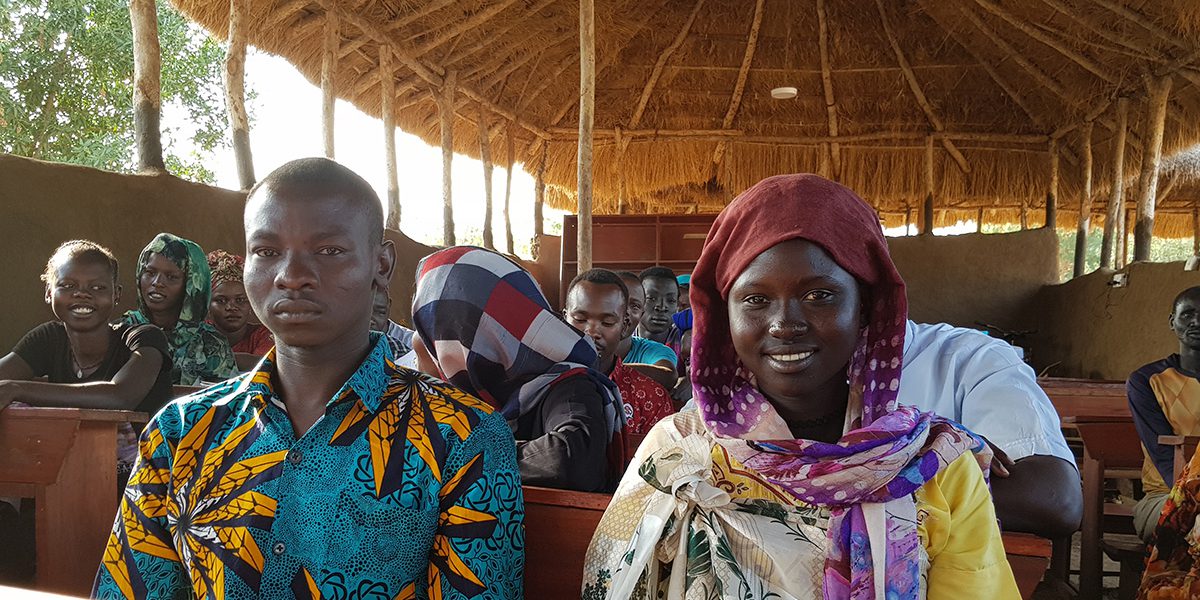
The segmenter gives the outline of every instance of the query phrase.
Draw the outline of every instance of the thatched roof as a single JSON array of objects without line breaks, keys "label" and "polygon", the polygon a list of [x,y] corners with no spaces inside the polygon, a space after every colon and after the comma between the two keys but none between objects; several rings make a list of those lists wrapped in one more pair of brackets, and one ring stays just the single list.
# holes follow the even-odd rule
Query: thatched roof
[{"label": "thatched roof", "polygon": [[[1081,182],[1081,124],[1093,118],[1095,212],[1102,213],[1111,177],[1115,96],[1131,97],[1125,178],[1135,182],[1146,132],[1146,76],[1173,76],[1164,147],[1165,157],[1200,142],[1200,2],[1181,0],[596,0],[597,67],[595,172],[596,212],[615,212],[622,176],[633,211],[711,211],[760,178],[781,172],[820,171],[854,188],[893,219],[924,197],[926,143],[933,139],[937,207],[973,213],[981,206],[1009,219],[1022,203],[1040,213],[1049,179],[1050,139],[1056,139],[1061,160],[1060,225],[1073,224]],[[478,120],[482,114],[496,136],[513,135],[521,161],[536,172],[546,144],[545,175],[552,205],[573,209],[579,62],[577,1],[569,0],[243,0],[249,3],[251,45],[285,57],[312,81],[319,82],[325,15],[339,18],[339,44],[335,92],[369,114],[380,115],[379,56],[384,43],[395,53],[396,125],[434,145],[440,143],[435,92],[453,71],[457,84],[454,150],[478,157]],[[225,0],[173,0],[187,14],[221,38],[226,34],[229,3]],[[784,85],[799,89],[795,99],[773,100],[771,90]]]}]

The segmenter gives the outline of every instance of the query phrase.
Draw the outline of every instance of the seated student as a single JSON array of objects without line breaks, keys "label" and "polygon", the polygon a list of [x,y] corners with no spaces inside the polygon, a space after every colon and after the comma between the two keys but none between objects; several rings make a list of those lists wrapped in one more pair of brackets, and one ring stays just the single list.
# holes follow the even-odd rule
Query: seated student
[{"label": "seated student", "polygon": [[517,457],[524,484],[582,491],[610,490],[625,465],[622,432],[624,416],[615,384],[593,368],[598,354],[584,337],[552,310],[532,276],[511,260],[490,250],[457,245],[425,257],[419,265],[413,304],[413,321],[417,334],[414,340],[422,364],[450,383],[492,406],[508,420],[517,440]]},{"label": "seated student", "polygon": [[897,401],[953,419],[987,440],[995,452],[990,481],[997,514],[1004,530],[1035,533],[1051,539],[1071,534],[1078,529],[1082,513],[1082,493],[1074,457],[1063,436],[1057,412],[1037,382],[1035,373],[1008,343],[975,330],[940,324],[918,324],[907,320],[904,342],[903,376]]},{"label": "seated student", "polygon": [[[13,401],[39,406],[131,410],[154,413],[169,400],[172,392],[170,377],[172,361],[165,337],[160,329],[152,325],[108,324],[114,308],[120,298],[116,260],[108,249],[89,241],[75,240],[61,244],[48,261],[42,278],[46,285],[45,299],[56,319],[38,326],[26,334],[9,354],[0,359],[0,411]],[[129,423],[122,423],[118,440],[118,476],[127,477],[136,455],[136,435]],[[30,381],[43,376],[47,381]]]},{"label": "seated student", "polygon": [[207,254],[207,261],[211,274],[211,301],[209,306],[210,322],[225,338],[233,352],[238,369],[244,371],[251,369],[275,344],[269,330],[265,326],[251,321],[252,316],[243,281],[244,261],[242,257],[218,249]]},{"label": "seated student", "polygon": [[414,331],[398,324],[390,318],[390,310],[392,303],[387,287],[376,288],[373,296],[372,313],[370,326],[371,330],[383,333],[393,340],[402,354],[407,354],[413,350],[413,343]]},{"label": "seated student", "polygon": [[669,390],[677,382],[676,369],[677,357],[674,351],[663,344],[634,335],[645,312],[645,293],[639,277],[634,273],[627,271],[621,271],[616,273],[626,285],[629,292],[629,303],[628,310],[630,325],[623,331],[617,352],[623,363],[646,375]]},{"label": "seated student", "polygon": [[1137,533],[1145,542],[1150,540],[1173,480],[1173,448],[1158,443],[1159,435],[1200,435],[1200,321],[1200,285],[1180,292],[1174,300],[1168,324],[1179,340],[1179,352],[1140,368],[1132,373],[1127,382],[1128,401],[1145,455],[1141,478],[1145,495],[1136,505],[1134,511],[1134,525]]},{"label": "seated student", "polygon": [[568,322],[593,339],[599,355],[597,370],[608,375],[620,392],[626,420],[626,432],[645,435],[655,423],[675,412],[666,389],[647,376],[624,365],[616,353],[619,340],[629,321],[627,308],[628,290],[619,276],[605,269],[593,269],[577,275],[569,284],[564,312]]},{"label": "seated student", "polygon": [[672,317],[678,310],[679,287],[674,272],[667,267],[655,266],[643,270],[639,276],[646,295],[646,309],[638,328],[637,335],[666,345],[678,356],[681,333],[673,324]]},{"label": "seated student", "polygon": [[152,419],[140,441],[140,458],[121,505],[92,593],[99,598],[340,598],[360,594],[377,598],[518,599],[522,597],[523,506],[512,437],[504,420],[483,403],[438,380],[394,365],[390,343],[368,329],[373,287],[385,286],[394,264],[394,247],[383,236],[382,207],[371,185],[346,168],[326,159],[303,159],[283,164],[250,191],[244,215],[248,254],[244,281],[251,304],[277,341],[256,370],[170,404]]},{"label": "seated student", "polygon": [[1181,600],[1200,598],[1200,538],[1195,533],[1197,521],[1200,516],[1200,452],[1196,452],[1192,457],[1169,492],[1163,506],[1160,518],[1156,521],[1150,543],[1152,547],[1137,595],[1138,600]]},{"label": "seated student", "polygon": [[584,596],[629,599],[702,597],[741,598],[1015,599],[1020,597],[1005,554],[984,475],[991,453],[981,440],[957,424],[896,402],[907,306],[903,282],[891,260],[873,209],[849,190],[811,174],[767,178],[733,200],[716,219],[692,277],[694,387],[699,410],[679,413],[658,423],[638,449],[592,539],[585,562]]},{"label": "seated student", "polygon": [[227,340],[205,320],[210,305],[211,276],[204,252],[197,244],[169,233],[159,233],[141,252],[138,262],[138,309],[127,311],[123,317],[123,322],[130,325],[153,324],[162,329],[167,338],[173,361],[172,384],[197,386],[222,380],[237,373],[236,362]]}]

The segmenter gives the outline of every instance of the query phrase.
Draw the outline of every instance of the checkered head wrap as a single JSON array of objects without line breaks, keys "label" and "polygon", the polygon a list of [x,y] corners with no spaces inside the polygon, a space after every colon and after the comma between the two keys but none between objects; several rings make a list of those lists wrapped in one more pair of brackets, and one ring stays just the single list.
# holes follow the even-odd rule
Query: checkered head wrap
[{"label": "checkered head wrap", "polygon": [[418,267],[417,286],[413,301],[413,321],[416,330],[433,357],[443,378],[461,389],[491,404],[511,421],[537,407],[554,384],[564,379],[582,374],[594,382],[604,399],[610,437],[624,427],[624,415],[616,388],[610,379],[592,368],[598,357],[592,342],[553,311],[531,275],[514,262],[495,252],[477,247],[459,246],[442,250],[423,259]]}]

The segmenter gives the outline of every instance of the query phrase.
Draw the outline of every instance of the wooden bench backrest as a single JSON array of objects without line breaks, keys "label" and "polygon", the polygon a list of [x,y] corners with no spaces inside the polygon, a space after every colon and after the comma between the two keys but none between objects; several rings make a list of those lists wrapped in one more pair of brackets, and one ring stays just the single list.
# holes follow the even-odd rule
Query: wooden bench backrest
[{"label": "wooden bench backrest", "polygon": [[1089,380],[1058,378],[1041,378],[1037,381],[1049,398],[1061,418],[1080,416],[1130,417],[1126,393],[1125,383],[1121,381]]},{"label": "wooden bench backrest", "polygon": [[1105,470],[1120,469],[1137,470],[1141,468],[1144,460],[1140,439],[1135,428],[1131,417],[1076,416],[1064,418],[1064,425],[1072,426],[1078,431],[1083,442],[1086,457],[1102,461]]}]

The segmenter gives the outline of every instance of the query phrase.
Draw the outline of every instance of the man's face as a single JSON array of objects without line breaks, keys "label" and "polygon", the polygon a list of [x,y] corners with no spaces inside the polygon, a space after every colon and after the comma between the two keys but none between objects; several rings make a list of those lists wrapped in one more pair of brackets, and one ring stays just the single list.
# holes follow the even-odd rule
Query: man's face
[{"label": "man's face", "polygon": [[245,288],[255,312],[274,335],[280,349],[295,348],[335,350],[342,345],[349,348],[360,343],[369,326],[374,287],[385,287],[394,262],[394,250],[389,242],[377,243],[379,233],[371,231],[371,219],[359,204],[336,194],[326,195],[285,187],[263,187],[251,198],[246,208],[245,225],[247,236]]},{"label": "man's face", "polygon": [[571,289],[566,302],[565,313],[569,323],[582,331],[594,341],[600,356],[600,367],[609,368],[621,339],[627,317],[626,306],[622,292],[616,285],[598,284],[587,281],[582,281]]},{"label": "man's face", "polygon": [[689,295],[690,287],[689,285],[681,285],[679,288],[679,293],[677,305],[677,312],[687,310],[690,306],[690,299]]},{"label": "man's face", "polygon": [[1179,340],[1182,347],[1200,351],[1200,297],[1185,296],[1176,304],[1170,320],[1171,328]]},{"label": "man's face", "polygon": [[646,309],[641,321],[642,327],[651,334],[660,334],[668,331],[672,324],[672,316],[677,310],[679,289],[676,280],[666,278],[648,277],[642,281],[646,299]]},{"label": "man's face", "polygon": [[627,311],[628,317],[628,321],[626,329],[623,333],[623,339],[632,336],[637,326],[641,321],[645,312],[646,300],[644,290],[639,280],[634,280],[624,279],[629,292],[629,298]]}]

